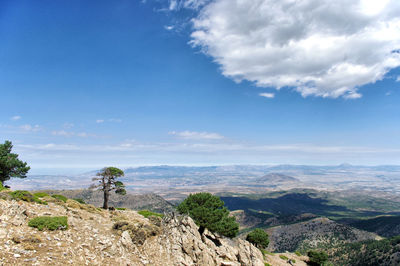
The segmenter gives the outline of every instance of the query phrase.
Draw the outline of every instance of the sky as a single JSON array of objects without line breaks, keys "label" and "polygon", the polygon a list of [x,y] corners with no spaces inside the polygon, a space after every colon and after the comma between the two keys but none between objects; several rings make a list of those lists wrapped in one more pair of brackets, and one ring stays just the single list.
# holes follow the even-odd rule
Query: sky
[{"label": "sky", "polygon": [[400,2],[396,0],[375,1],[371,0],[306,0],[302,1],[286,0],[79,0],[1,0],[0,5],[0,142],[11,140],[15,150],[32,168],[31,173],[70,173],[112,165],[122,167],[145,165],[309,164],[326,165],[345,163],[368,165],[400,164],[400,16]]}]

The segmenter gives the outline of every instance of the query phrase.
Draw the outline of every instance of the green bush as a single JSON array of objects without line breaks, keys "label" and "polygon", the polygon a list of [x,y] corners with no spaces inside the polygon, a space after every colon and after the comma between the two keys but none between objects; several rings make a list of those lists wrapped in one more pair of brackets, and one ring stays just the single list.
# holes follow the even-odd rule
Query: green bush
[{"label": "green bush", "polygon": [[68,229],[68,225],[67,218],[66,216],[53,217],[47,216],[40,216],[32,219],[28,222],[28,226],[36,228],[41,231],[44,229],[51,230],[64,230]]},{"label": "green bush", "polygon": [[138,213],[146,218],[148,218],[150,216],[156,216],[161,218],[165,215],[157,213],[149,211],[150,210],[141,210],[139,211],[138,212]]},{"label": "green bush", "polygon": [[216,232],[228,237],[235,237],[239,230],[239,225],[235,222],[235,217],[229,216],[229,210],[224,206],[224,202],[218,197],[211,194],[203,192],[203,193],[190,194],[176,209],[182,214],[186,214],[190,216],[200,228],[199,227],[200,234],[206,228],[213,232]]},{"label": "green bush", "polygon": [[86,204],[86,202],[82,199],[78,198],[74,198],[73,200],[77,201],[77,202],[82,204]]},{"label": "green bush", "polygon": [[3,186],[3,185],[1,181],[0,182],[0,191],[7,189]]},{"label": "green bush", "polygon": [[247,235],[246,240],[255,245],[256,247],[261,248],[263,249],[268,247],[269,241],[268,234],[263,230],[259,228],[258,228],[252,231]]},{"label": "green bush", "polygon": [[309,257],[309,264],[312,265],[323,265],[328,260],[328,256],[325,252],[321,251],[320,252],[318,251],[311,250],[307,252],[307,256]]},{"label": "green bush", "polygon": [[42,198],[50,195],[46,194],[48,193],[42,192],[39,192],[35,193],[32,195],[38,198]]},{"label": "green bush", "polygon": [[295,254],[300,257],[301,256],[303,255],[298,251],[295,251]]},{"label": "green bush", "polygon": [[119,210],[126,210],[126,208],[121,207],[117,207],[114,209]]},{"label": "green bush", "polygon": [[35,202],[41,204],[47,205],[47,202],[45,201],[40,200],[39,198],[33,195],[28,191],[22,190],[18,190],[10,192],[9,191],[9,195],[11,195],[12,199],[19,200],[21,200],[29,202]]},{"label": "green bush", "polygon": [[287,262],[288,259],[289,258],[284,255],[280,255],[279,257],[283,260],[286,260]]},{"label": "green bush", "polygon": [[55,195],[50,196],[61,201],[66,202],[67,201],[67,197],[66,197],[62,195],[55,194]]}]

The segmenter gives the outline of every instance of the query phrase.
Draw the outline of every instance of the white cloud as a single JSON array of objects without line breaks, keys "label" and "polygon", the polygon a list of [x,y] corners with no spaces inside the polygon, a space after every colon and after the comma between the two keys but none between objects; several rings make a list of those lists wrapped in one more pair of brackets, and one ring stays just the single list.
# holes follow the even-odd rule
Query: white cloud
[{"label": "white cloud", "polygon": [[42,130],[42,128],[38,125],[31,125],[28,124],[20,126],[20,129],[25,130],[23,131],[36,132]]},{"label": "white cloud", "polygon": [[165,29],[169,31],[174,29],[174,26],[164,26]]},{"label": "white cloud", "polygon": [[85,132],[73,132],[62,130],[58,131],[52,131],[51,134],[56,136],[71,137],[75,136],[80,137],[86,138],[87,137],[94,137],[97,135],[87,133]]},{"label": "white cloud", "polygon": [[68,129],[74,127],[74,124],[72,123],[67,122],[63,124],[63,128]]},{"label": "white cloud", "polygon": [[117,123],[121,123],[122,121],[122,119],[116,118],[112,118],[108,119],[104,120],[106,119],[97,119],[96,122],[97,123],[112,122]]},{"label": "white cloud", "polygon": [[396,82],[400,82],[400,76],[397,76],[396,81]]},{"label": "white cloud", "polygon": [[12,117],[11,116],[11,120],[16,121],[21,119],[22,117],[17,115]]},{"label": "white cloud", "polygon": [[203,52],[212,57],[221,66],[222,74],[237,81],[248,80],[260,87],[273,87],[277,89],[288,86],[299,92],[303,97],[314,96],[335,98],[342,97],[349,99],[361,98],[361,94],[357,92],[360,86],[381,80],[390,70],[400,66],[400,1],[396,0],[377,1],[373,0],[306,0],[302,1],[288,0],[215,0],[202,7],[198,16],[193,20],[192,45],[201,48]]},{"label": "white cloud", "polygon": [[222,139],[225,137],[221,135],[216,133],[203,132],[185,131],[179,132],[173,131],[168,133],[171,135],[173,135],[183,139],[202,140],[215,140]]},{"label": "white cloud", "polygon": [[275,94],[273,93],[261,93],[258,95],[266,98],[274,98],[275,96]]},{"label": "white cloud", "polygon": [[197,10],[205,5],[210,2],[212,1],[210,0],[169,0],[169,5],[168,9],[171,11],[174,11],[179,10],[183,8]]}]

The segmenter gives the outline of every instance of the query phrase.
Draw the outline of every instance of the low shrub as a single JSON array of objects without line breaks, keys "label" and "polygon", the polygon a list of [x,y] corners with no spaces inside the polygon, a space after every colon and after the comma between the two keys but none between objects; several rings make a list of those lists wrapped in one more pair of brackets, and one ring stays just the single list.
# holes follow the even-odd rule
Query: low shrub
[{"label": "low shrub", "polygon": [[63,196],[64,195],[55,194],[50,197],[52,197],[59,200],[64,202],[65,203],[67,201],[67,197]]},{"label": "low shrub", "polygon": [[165,215],[157,213],[149,211],[150,210],[140,210],[142,211],[138,211],[138,213],[146,218],[148,218],[150,216],[156,216],[161,218]]},{"label": "low shrub", "polygon": [[299,251],[295,251],[295,254],[298,256],[302,256],[302,255]]},{"label": "low shrub", "polygon": [[67,217],[65,216],[52,217],[48,216],[40,216],[32,219],[28,222],[28,226],[36,228],[40,231],[45,230],[43,229],[52,230],[64,230],[68,229],[68,226]]},{"label": "low shrub", "polygon": [[15,200],[21,200],[29,202],[35,202],[41,204],[47,205],[47,202],[45,201],[40,200],[37,196],[32,195],[29,191],[21,190],[17,190],[15,191],[9,192],[9,195]]},{"label": "low shrub", "polygon": [[114,209],[119,210],[126,210],[126,208],[121,207],[117,207]]},{"label": "low shrub", "polygon": [[286,260],[287,262],[288,259],[289,258],[284,255],[280,255],[279,257],[283,260]]},{"label": "low shrub", "polygon": [[50,195],[46,194],[48,193],[42,192],[36,192],[38,193],[34,193],[33,196],[40,198],[42,198]]},{"label": "low shrub", "polygon": [[73,200],[77,201],[77,202],[82,204],[86,204],[86,202],[82,199],[78,198],[74,198]]},{"label": "low shrub", "polygon": [[317,251],[311,250],[307,252],[307,256],[309,257],[309,264],[312,265],[322,265],[328,261],[328,254],[323,251]]}]

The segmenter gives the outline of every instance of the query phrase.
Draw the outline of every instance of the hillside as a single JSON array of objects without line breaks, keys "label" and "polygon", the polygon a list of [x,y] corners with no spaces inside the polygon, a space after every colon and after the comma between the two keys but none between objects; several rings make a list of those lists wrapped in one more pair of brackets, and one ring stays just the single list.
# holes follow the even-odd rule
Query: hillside
[{"label": "hillside", "polygon": [[332,251],[330,258],[335,264],[341,265],[364,266],[371,266],[375,265],[386,266],[393,266],[400,265],[400,235],[394,238],[377,241],[372,240],[349,244],[344,245]]},{"label": "hillside", "polygon": [[269,173],[261,177],[255,179],[256,182],[265,183],[270,185],[274,185],[278,183],[293,182],[299,182],[300,180],[296,178],[286,175],[278,173]]},{"label": "hillside", "polygon": [[380,216],[375,218],[352,221],[352,222],[347,223],[351,226],[364,230],[371,232],[374,232],[379,235],[385,237],[392,237],[400,235],[400,216]]},{"label": "hillside", "polygon": [[[162,219],[155,216],[144,217],[134,211],[127,210],[123,211],[118,210],[114,211],[103,210],[88,204],[82,204],[69,199],[65,202],[47,196],[42,199],[47,205],[30,202],[11,200],[9,194],[3,191],[0,195],[0,230],[0,265],[7,265],[153,265],[237,265],[246,265],[263,266],[265,262],[275,265],[287,265],[286,261],[277,254],[266,254],[264,258],[262,253],[247,241],[240,239],[230,239],[216,235],[206,230],[201,236],[198,227],[191,218],[170,213]],[[42,216],[49,217],[63,216],[67,219],[68,225],[53,231],[44,230],[40,231],[27,225],[31,219]],[[284,256],[296,260],[295,265],[305,265],[306,257],[300,257],[289,253]]]},{"label": "hillside", "polygon": [[[165,200],[160,196],[152,193],[142,194],[133,194],[119,195],[115,193],[110,193],[109,206],[128,208],[130,209],[137,210],[147,209],[153,211],[162,213],[171,211],[174,209],[172,204]],[[86,202],[95,206],[102,206],[103,202],[103,195],[101,191],[84,189],[80,190],[42,190],[50,195],[55,194],[60,194],[72,199],[74,198],[78,198],[82,199]]]},{"label": "hillside", "polygon": [[357,241],[380,239],[376,234],[360,230],[344,225],[335,222],[326,218],[316,218],[311,220],[294,224],[277,226],[266,229],[266,230],[270,237],[270,241],[269,250],[276,252],[289,251],[306,251],[310,249],[325,248],[329,248],[342,245],[346,243],[359,242]]}]

